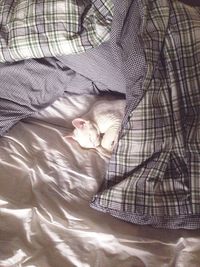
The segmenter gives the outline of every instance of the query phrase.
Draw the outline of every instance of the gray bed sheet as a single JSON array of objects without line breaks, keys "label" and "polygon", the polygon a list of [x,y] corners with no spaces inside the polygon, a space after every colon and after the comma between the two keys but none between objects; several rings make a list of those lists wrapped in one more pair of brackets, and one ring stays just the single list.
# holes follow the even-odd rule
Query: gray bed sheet
[{"label": "gray bed sheet", "polygon": [[71,119],[85,112],[99,97],[88,95],[66,95],[58,100],[52,105],[30,119],[21,121],[4,136],[0,140],[0,267],[7,267],[123,267],[200,267],[200,231],[177,230],[173,231],[129,224],[106,214],[100,213],[89,207],[90,200],[101,184],[109,161],[92,150],[83,150],[75,143],[70,142],[63,137],[72,131]]}]

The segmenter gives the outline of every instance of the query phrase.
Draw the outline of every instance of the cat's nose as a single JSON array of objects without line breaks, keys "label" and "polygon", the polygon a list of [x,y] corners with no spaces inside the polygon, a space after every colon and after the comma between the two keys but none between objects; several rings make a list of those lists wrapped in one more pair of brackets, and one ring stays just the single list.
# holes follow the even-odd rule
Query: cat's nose
[{"label": "cat's nose", "polygon": [[100,137],[99,135],[100,139],[102,139],[104,135],[103,133],[100,133]]}]

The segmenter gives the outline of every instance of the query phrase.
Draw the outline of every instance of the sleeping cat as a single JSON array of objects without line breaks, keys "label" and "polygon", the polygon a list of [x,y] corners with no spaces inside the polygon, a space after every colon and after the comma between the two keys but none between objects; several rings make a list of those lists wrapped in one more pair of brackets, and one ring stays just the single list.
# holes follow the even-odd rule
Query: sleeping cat
[{"label": "sleeping cat", "polygon": [[71,122],[75,128],[72,135],[67,138],[72,138],[78,142],[82,148],[96,148],[97,150],[101,147],[107,151],[107,152],[111,153],[117,141],[119,131],[124,113],[125,107],[125,99],[118,99],[116,100],[99,100],[96,102],[94,104],[88,113],[87,113],[81,118],[76,118]]}]

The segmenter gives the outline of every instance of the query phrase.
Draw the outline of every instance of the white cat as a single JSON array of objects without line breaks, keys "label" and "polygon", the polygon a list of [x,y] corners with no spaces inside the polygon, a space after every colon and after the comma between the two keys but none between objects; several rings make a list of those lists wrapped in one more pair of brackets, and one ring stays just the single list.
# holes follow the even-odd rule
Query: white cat
[{"label": "white cat", "polygon": [[82,148],[99,148],[100,146],[108,152],[111,153],[117,141],[119,131],[124,113],[125,107],[125,99],[107,100],[97,100],[91,108],[89,112],[85,114],[82,118],[76,118],[71,122],[75,128],[72,135],[67,137],[72,138],[78,142]]}]

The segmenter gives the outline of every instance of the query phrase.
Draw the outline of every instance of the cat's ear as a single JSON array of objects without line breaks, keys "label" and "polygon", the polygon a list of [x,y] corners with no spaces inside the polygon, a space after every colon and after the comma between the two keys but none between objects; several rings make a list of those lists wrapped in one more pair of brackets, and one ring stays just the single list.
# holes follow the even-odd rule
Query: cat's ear
[{"label": "cat's ear", "polygon": [[79,129],[83,129],[87,121],[81,118],[77,118],[73,120],[72,123],[75,128]]}]

